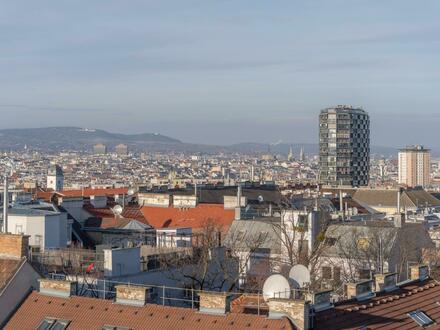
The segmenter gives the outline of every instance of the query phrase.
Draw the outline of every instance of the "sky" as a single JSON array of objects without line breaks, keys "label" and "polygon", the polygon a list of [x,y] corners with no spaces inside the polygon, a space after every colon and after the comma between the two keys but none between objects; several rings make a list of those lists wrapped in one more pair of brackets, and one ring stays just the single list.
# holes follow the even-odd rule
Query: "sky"
[{"label": "sky", "polygon": [[408,144],[424,144],[429,147],[439,147],[440,109],[440,0],[413,1],[403,0],[264,0],[127,0],[37,0],[0,0],[0,128],[17,128],[59,126],[78,126],[125,133],[158,132],[187,142],[222,145],[243,142],[267,142],[318,143],[318,116],[320,109],[339,104],[362,106],[371,115],[371,140],[374,145],[398,147]]}]

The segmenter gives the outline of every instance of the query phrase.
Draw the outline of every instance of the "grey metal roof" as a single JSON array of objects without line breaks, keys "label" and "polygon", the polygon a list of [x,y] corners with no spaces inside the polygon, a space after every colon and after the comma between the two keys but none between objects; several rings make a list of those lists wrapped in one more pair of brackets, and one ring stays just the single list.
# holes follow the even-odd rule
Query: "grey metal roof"
[{"label": "grey metal roof", "polygon": [[234,220],[231,225],[225,239],[224,245],[227,247],[245,251],[251,249],[269,249],[273,253],[280,253],[281,249],[280,230],[281,218],[275,217],[265,217],[261,218],[245,220]]},{"label": "grey metal roof", "polygon": [[61,213],[59,212],[51,211],[39,209],[23,207],[11,207],[13,208],[9,208],[8,213],[9,215],[13,215],[34,216],[40,216],[53,215],[57,215]]}]

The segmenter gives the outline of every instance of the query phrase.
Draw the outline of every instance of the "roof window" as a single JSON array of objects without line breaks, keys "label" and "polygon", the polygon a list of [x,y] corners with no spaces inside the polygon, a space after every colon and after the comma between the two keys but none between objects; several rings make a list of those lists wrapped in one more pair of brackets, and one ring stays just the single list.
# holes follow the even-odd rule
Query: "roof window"
[{"label": "roof window", "polygon": [[45,318],[40,324],[37,328],[37,330],[63,330],[67,328],[70,323],[70,321],[66,320],[59,320],[52,318]]},{"label": "roof window", "polygon": [[409,313],[408,312],[408,316],[412,318],[418,325],[422,327],[426,327],[434,323],[435,322],[422,311],[421,310],[417,310]]}]

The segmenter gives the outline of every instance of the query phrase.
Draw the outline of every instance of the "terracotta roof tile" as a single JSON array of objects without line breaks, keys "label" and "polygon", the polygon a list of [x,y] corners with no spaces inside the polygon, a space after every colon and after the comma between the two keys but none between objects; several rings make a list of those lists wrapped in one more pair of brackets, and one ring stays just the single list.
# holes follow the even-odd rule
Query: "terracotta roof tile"
[{"label": "terracotta roof tile", "polygon": [[369,329],[420,329],[416,322],[411,319],[407,314],[418,309],[424,312],[438,324],[429,328],[438,329],[440,324],[440,305],[436,303],[440,300],[440,286],[433,280],[427,280],[422,282],[412,282],[401,287],[397,290],[389,293],[380,293],[370,300],[358,302],[354,300],[347,301],[336,304],[334,308],[324,311],[316,313],[314,324],[316,329],[358,329],[364,325]]},{"label": "terracotta roof tile", "polygon": [[189,329],[193,330],[202,329],[218,330],[237,329],[295,329],[287,318],[277,319],[269,319],[263,316],[231,313],[219,316],[204,314],[188,308],[180,308],[148,304],[143,307],[134,307],[117,304],[109,300],[105,300],[75,296],[68,298],[61,298],[43,295],[33,291],[26,299],[7,324],[4,329],[35,329],[46,316],[58,319],[71,320],[68,330],[101,329],[105,325],[110,325],[129,328],[133,330],[142,329],[161,329],[170,330]]},{"label": "terracotta roof tile", "polygon": [[128,193],[129,188],[84,188],[86,189],[68,190],[64,190],[60,192],[63,195],[69,197],[78,197],[85,196],[83,197],[98,196],[110,196],[126,194]]},{"label": "terracotta roof tile", "polygon": [[199,204],[194,208],[182,209],[171,207],[164,208],[160,207],[144,206],[140,210],[149,224],[156,229],[163,228],[190,227],[194,229],[202,228],[206,222],[206,221],[210,219],[226,229],[231,225],[235,217],[235,210],[225,209],[223,205],[215,204]]}]

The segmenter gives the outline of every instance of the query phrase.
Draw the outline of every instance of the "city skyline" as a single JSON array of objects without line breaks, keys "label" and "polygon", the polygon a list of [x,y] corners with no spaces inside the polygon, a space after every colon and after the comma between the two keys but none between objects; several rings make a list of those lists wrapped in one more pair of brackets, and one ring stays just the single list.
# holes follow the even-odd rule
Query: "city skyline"
[{"label": "city skyline", "polygon": [[[17,2],[3,4],[1,18],[3,26],[0,67],[2,71],[0,99],[1,128],[16,127],[74,126],[95,128],[126,133],[157,132],[191,143],[226,144],[250,141],[316,143],[318,135],[317,115],[321,109],[342,104],[364,107],[370,114],[372,145],[397,147],[418,143],[435,148],[435,131],[440,123],[437,107],[440,101],[436,91],[440,85],[436,55],[439,51],[438,34],[440,27],[436,15],[440,5],[435,1],[424,2],[424,6],[408,1],[380,2],[361,1],[354,3],[345,1],[329,4],[322,1],[311,4],[283,1],[276,7],[268,3],[220,1],[162,2],[133,2],[131,6],[111,1],[105,7],[88,2],[81,5]],[[410,130],[414,134],[401,134]]]}]

